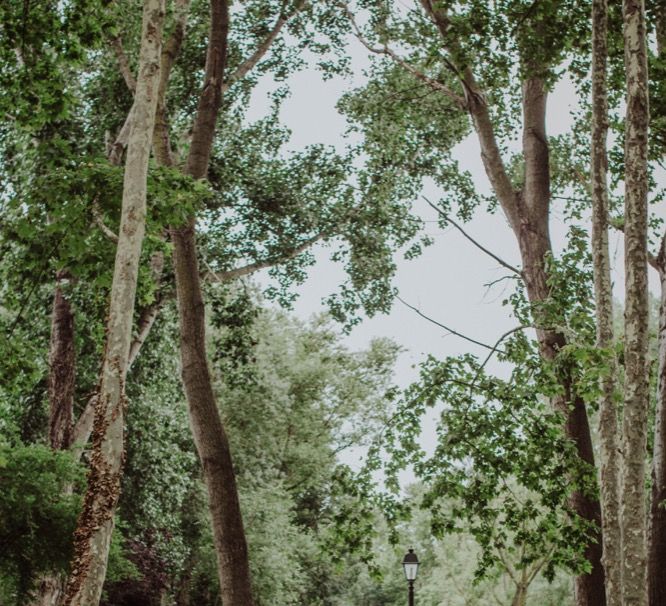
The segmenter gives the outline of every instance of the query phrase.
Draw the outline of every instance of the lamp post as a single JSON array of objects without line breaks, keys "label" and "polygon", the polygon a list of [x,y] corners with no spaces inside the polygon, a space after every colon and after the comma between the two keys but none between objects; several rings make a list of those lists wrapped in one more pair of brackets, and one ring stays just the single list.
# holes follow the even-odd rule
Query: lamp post
[{"label": "lamp post", "polygon": [[409,589],[408,606],[414,606],[414,582],[418,573],[419,561],[413,549],[409,549],[408,553],[405,556],[402,563],[405,575],[408,582]]}]

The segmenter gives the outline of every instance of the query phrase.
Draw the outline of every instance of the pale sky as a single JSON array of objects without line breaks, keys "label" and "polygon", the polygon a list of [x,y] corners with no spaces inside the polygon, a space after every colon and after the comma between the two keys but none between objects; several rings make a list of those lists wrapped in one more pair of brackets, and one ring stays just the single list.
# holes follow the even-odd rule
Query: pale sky
[{"label": "pale sky", "polygon": [[[417,202],[415,209],[427,222],[426,232],[435,240],[418,259],[407,261],[396,253],[398,269],[395,282],[402,298],[436,320],[478,340],[492,344],[505,332],[517,325],[501,302],[513,287],[513,280],[488,288],[483,285],[510,273],[494,260],[476,248],[452,227],[442,231],[435,222],[437,214],[424,202]],[[293,131],[289,148],[297,150],[315,142],[332,145],[342,150],[346,144],[344,137],[347,122],[335,109],[336,102],[346,90],[363,82],[363,70],[369,63],[367,51],[355,40],[351,43],[354,74],[352,82],[337,78],[324,82],[316,70],[307,70],[290,77],[291,97],[285,101],[281,114],[282,121]],[[485,357],[487,350],[452,335],[421,318],[396,300],[390,314],[365,320],[344,339],[351,349],[363,349],[373,337],[389,337],[406,349],[397,363],[395,379],[399,386],[406,386],[417,377],[418,369],[414,367],[430,353],[440,358],[470,352]],[[299,297],[295,305],[295,314],[305,319],[326,309],[321,302],[343,279],[343,269],[328,259],[330,252],[320,246],[315,251],[317,262],[309,271],[309,279],[298,289]],[[507,262],[520,267],[520,259],[515,239],[501,211],[492,216],[480,210],[465,227],[468,233]],[[567,132],[572,124],[571,112],[576,109],[576,94],[571,82],[562,81],[550,96],[547,128],[550,136]],[[470,171],[481,193],[489,193],[489,184],[484,171],[477,142],[473,133],[453,150],[462,167]],[[622,236],[616,232],[609,234],[616,296],[622,299]],[[563,245],[566,230],[561,211],[563,201],[553,200],[551,215],[551,236],[556,249]],[[267,80],[259,83],[253,97],[250,117],[257,118],[267,114],[270,103],[266,94],[274,85]],[[438,189],[431,185],[422,192],[434,202],[438,199]],[[659,287],[655,272],[651,270],[651,290],[656,295]],[[427,443],[435,438],[431,428],[425,427],[423,437]],[[498,370],[497,365],[489,365],[488,370]],[[258,280],[266,282],[265,272]],[[662,188],[665,182],[662,174],[660,179]],[[663,207],[659,215],[666,217]]]}]

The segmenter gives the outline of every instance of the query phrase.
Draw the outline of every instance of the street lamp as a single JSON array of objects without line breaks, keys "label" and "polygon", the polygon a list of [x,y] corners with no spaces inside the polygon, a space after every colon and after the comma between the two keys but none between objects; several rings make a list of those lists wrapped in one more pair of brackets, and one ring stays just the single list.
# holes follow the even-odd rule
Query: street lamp
[{"label": "street lamp", "polygon": [[419,561],[413,549],[409,549],[402,562],[405,575],[409,585],[409,597],[408,606],[414,606],[414,582],[417,576],[419,564]]}]

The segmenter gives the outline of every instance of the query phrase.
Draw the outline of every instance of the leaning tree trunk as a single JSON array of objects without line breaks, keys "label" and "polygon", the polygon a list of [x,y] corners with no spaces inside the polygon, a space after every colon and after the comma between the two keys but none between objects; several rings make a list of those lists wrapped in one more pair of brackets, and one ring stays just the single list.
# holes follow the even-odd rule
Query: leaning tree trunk
[{"label": "leaning tree trunk", "polygon": [[623,603],[627,606],[645,606],[647,602],[645,465],[649,398],[648,360],[647,219],[647,193],[648,185],[647,164],[648,102],[646,30],[643,0],[623,0],[626,87],[627,89],[627,111],[625,125],[625,325],[625,385],[623,443],[624,460],[622,506],[623,563]]},{"label": "leaning tree trunk", "polygon": [[652,485],[649,524],[648,549],[648,586],[650,606],[666,606],[666,575],[664,575],[664,562],[666,562],[666,370],[666,234],[662,240],[661,249],[656,261],[661,285],[658,337],[658,379],[652,471]]},{"label": "leaning tree trunk", "polygon": [[597,347],[608,355],[608,367],[601,379],[601,391],[599,420],[601,517],[603,542],[602,561],[605,573],[606,597],[608,606],[622,606],[622,554],[620,512],[620,469],[617,407],[614,400],[616,365],[614,350],[613,308],[608,237],[609,210],[607,178],[607,153],[606,149],[608,124],[607,77],[607,0],[593,0],[592,19],[593,60],[592,65],[592,138],[591,151],[592,247],[596,316]]},{"label": "leaning tree trunk", "polygon": [[[195,232],[195,220],[192,216],[185,226],[172,229],[173,257],[181,336],[182,377],[194,440],[201,463],[208,494],[214,542],[217,555],[221,596],[224,606],[253,606],[253,599],[247,546],[230,448],[217,405],[207,359],[205,328],[205,310],[199,274]],[[227,41],[229,22],[228,3],[224,0],[211,0],[211,27],[206,62],[204,87],[199,101],[186,168],[186,173],[198,180],[206,177],[221,100],[223,80],[227,54]]]},{"label": "leaning tree trunk", "polygon": [[74,539],[75,554],[63,601],[64,606],[94,606],[99,603],[105,578],[115,510],[119,495],[121,470],[124,455],[123,432],[124,385],[132,334],[132,321],[142,241],[145,230],[147,175],[155,116],[162,31],[166,0],[144,0],[139,68],[125,168],[121,218],[110,299],[106,345],[96,406],[88,484]]}]

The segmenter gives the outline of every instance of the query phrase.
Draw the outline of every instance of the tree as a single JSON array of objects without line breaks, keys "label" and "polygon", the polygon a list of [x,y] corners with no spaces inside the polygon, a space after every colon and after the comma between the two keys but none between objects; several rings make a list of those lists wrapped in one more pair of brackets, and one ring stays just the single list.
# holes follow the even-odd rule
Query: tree
[{"label": "tree", "polygon": [[[356,27],[356,33],[368,50],[384,60],[375,80],[390,95],[394,90],[384,74],[402,70],[411,76],[411,86],[424,88],[447,101],[449,109],[445,117],[459,111],[467,114],[481,149],[481,157],[495,197],[515,235],[522,261],[518,275],[525,285],[541,354],[545,362],[557,364],[562,392],[552,397],[553,407],[565,414],[564,430],[577,447],[581,460],[590,465],[595,465],[586,407],[575,381],[575,362],[565,363],[560,354],[568,345],[567,336],[556,327],[566,324],[550,302],[553,296],[550,268],[554,253],[549,234],[549,214],[551,203],[551,183],[549,144],[545,126],[548,90],[556,80],[557,66],[575,44],[575,37],[586,35],[588,17],[582,11],[582,5],[565,2],[529,4],[518,2],[494,11],[486,2],[476,2],[462,8],[446,2],[432,2],[423,0],[420,11],[411,13],[408,20],[378,4],[372,4],[370,26],[363,31]],[[440,185],[450,188],[451,192],[440,210],[447,215],[451,199],[459,202],[458,212],[464,219],[481,200],[473,191],[469,196],[469,178],[450,162],[432,167],[430,171]],[[605,604],[603,569],[601,565],[601,532],[591,536],[586,552],[593,569],[576,579],[577,604]],[[571,498],[578,516],[592,524],[601,524],[598,498],[590,494],[575,493]],[[502,156],[502,141],[514,126],[522,129],[522,151],[511,163]],[[440,116],[432,116],[406,125],[408,131],[426,151],[433,144],[426,128]],[[346,103],[351,117],[367,132],[368,109],[372,102],[362,102],[363,93],[359,91],[354,104]],[[398,116],[405,105],[397,102],[391,112]],[[404,45],[406,50],[400,55],[392,43]],[[511,86],[511,96],[506,95],[506,86]],[[517,74],[508,68],[517,64]],[[518,102],[523,108],[518,115]]]},{"label": "tree", "polygon": [[592,251],[594,267],[595,309],[598,348],[607,353],[607,368],[602,379],[599,417],[601,514],[603,545],[603,564],[605,572],[606,601],[609,606],[619,606],[622,602],[622,543],[620,500],[620,472],[618,416],[616,402],[616,364],[614,350],[614,339],[612,290],[608,241],[609,207],[607,177],[607,156],[606,145],[608,126],[607,74],[607,55],[608,7],[605,0],[593,1],[592,12],[592,133],[591,158],[592,238]]},{"label": "tree", "polygon": [[156,92],[159,79],[159,62],[162,40],[162,27],[165,11],[164,0],[145,0],[144,5],[140,57],[135,99],[131,117],[124,181],[122,211],[110,301],[106,343],[99,391],[96,402],[93,448],[85,498],[75,534],[75,554],[63,604],[98,604],[105,576],[116,507],[119,494],[124,445],[123,438],[123,410],[125,406],[125,379],[131,341],[134,304],[146,215],[147,174],[157,102]]},{"label": "tree", "polygon": [[622,510],[623,564],[623,602],[627,604],[647,605],[645,457],[647,441],[647,422],[649,402],[648,346],[647,234],[648,156],[648,87],[645,13],[643,1],[623,3],[627,104],[625,143],[625,273],[626,277],[625,298],[625,387],[623,437],[623,489]]}]

